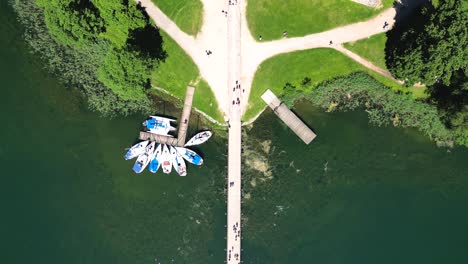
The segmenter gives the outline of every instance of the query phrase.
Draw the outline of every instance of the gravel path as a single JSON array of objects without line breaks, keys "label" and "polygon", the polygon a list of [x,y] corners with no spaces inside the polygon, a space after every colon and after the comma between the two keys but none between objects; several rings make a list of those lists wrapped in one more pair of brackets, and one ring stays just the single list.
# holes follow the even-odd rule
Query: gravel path
[{"label": "gravel path", "polygon": [[[341,44],[361,39],[384,32],[393,26],[396,12],[395,8],[386,9],[375,17],[366,21],[348,25],[323,32],[302,37],[288,38],[266,42],[257,42],[251,35],[247,25],[246,15],[246,8],[247,4],[245,0],[238,0],[240,7],[240,24],[241,29],[240,38],[240,81],[243,92],[241,98],[240,107],[241,115],[247,107],[253,77],[259,65],[265,60],[278,54],[315,48],[333,48],[352,58],[367,67],[387,77],[389,73],[377,67],[370,62],[343,48]],[[187,53],[199,68],[202,78],[206,80],[210,86],[226,119],[229,119],[230,109],[232,102],[230,92],[232,84],[228,82],[229,69],[228,54],[228,17],[221,10],[228,10],[228,1],[210,0],[201,0],[204,6],[203,15],[203,26],[195,38],[183,32],[150,0],[139,0],[142,6],[146,8],[147,13],[155,22],[157,26],[169,34]],[[387,29],[383,29],[384,21],[389,24]],[[205,51],[212,51],[211,55],[207,55]],[[333,44],[329,45],[331,40]]]}]

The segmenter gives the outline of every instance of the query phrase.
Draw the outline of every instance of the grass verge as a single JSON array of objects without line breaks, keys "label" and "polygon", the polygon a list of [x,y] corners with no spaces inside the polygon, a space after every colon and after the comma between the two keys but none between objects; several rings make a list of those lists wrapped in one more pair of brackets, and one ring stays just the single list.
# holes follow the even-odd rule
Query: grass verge
[{"label": "grass verge", "polygon": [[214,95],[208,84],[203,80],[201,79],[198,68],[187,54],[178,46],[176,42],[169,37],[165,32],[160,31],[164,41],[162,46],[168,55],[165,61],[160,63],[158,67],[152,72],[151,81],[153,85],[163,88],[172,94],[183,100],[185,96],[186,87],[190,84],[194,85],[196,89],[194,97],[193,106],[207,114],[218,121],[223,122],[223,118]]},{"label": "grass verge", "polygon": [[[385,59],[385,47],[387,39],[386,33],[381,33],[355,42],[345,43],[344,47],[373,63],[375,65],[385,70],[388,70],[386,66]],[[389,87],[395,90],[399,90],[410,91],[414,98],[424,98],[427,96],[424,88],[409,87],[409,88],[402,89],[403,86],[381,75],[371,71],[368,73],[380,82]]]},{"label": "grass verge", "polygon": [[250,31],[255,39],[261,35],[264,41],[282,38],[282,32],[287,31],[289,37],[296,37],[319,32],[352,23],[368,19],[376,15],[386,8],[393,6],[394,0],[383,0],[383,7],[375,9],[347,0],[297,0],[293,1],[275,0],[259,0],[255,1],[249,1],[247,7],[247,18]]},{"label": "grass verge", "polygon": [[385,45],[387,40],[386,33],[381,33],[362,40],[357,41],[344,44],[344,47],[350,50],[364,58],[370,61],[377,66],[383,69],[387,69],[385,62]]},{"label": "grass verge", "polygon": [[196,36],[200,30],[203,22],[203,5],[200,0],[151,0],[157,6],[183,31],[191,35]]},{"label": "grass verge", "polygon": [[361,71],[366,72],[377,80],[395,91],[410,92],[415,99],[424,97],[424,88],[407,88],[399,84],[368,69],[337,51],[331,49],[324,48],[320,49],[314,49],[283,54],[278,55],[263,62],[258,68],[253,81],[247,109],[242,120],[248,120],[252,118],[262,110],[265,105],[261,97],[265,90],[270,89],[277,95],[280,96],[284,94],[284,87],[287,82],[298,89],[308,92],[324,81],[340,76],[348,75],[353,72]]}]

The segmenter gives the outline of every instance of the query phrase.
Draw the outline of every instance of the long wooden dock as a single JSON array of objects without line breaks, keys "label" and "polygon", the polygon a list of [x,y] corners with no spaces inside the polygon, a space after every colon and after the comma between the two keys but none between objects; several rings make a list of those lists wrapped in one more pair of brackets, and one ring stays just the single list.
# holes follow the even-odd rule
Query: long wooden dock
[{"label": "long wooden dock", "polygon": [[278,117],[300,138],[308,145],[317,135],[285,105],[281,102],[271,90],[267,90],[261,97],[271,108]]},{"label": "long wooden dock", "polygon": [[140,131],[139,140],[148,140],[158,142],[156,143],[178,146],[182,147],[185,143],[191,111],[192,104],[195,90],[195,88],[191,86],[187,86],[186,94],[184,102],[184,106],[179,120],[177,138],[168,136],[164,136],[142,131]]},{"label": "long wooden dock", "polygon": [[186,90],[185,100],[184,101],[184,105],[179,122],[178,131],[178,138],[177,145],[181,147],[185,144],[189,121],[192,105],[194,94],[195,88],[191,86],[188,86]]}]

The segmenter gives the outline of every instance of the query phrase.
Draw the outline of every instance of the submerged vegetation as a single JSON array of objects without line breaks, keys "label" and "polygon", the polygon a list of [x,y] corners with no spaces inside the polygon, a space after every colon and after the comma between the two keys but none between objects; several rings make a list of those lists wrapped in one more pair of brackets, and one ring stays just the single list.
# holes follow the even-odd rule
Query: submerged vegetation
[{"label": "submerged vegetation", "polygon": [[[25,28],[25,38],[35,52],[43,57],[51,70],[59,76],[68,87],[78,88],[86,94],[90,108],[107,116],[126,115],[135,112],[151,113],[154,108],[154,95],[161,96],[156,89],[152,89],[152,85],[163,88],[170,94],[183,99],[187,84],[193,85],[197,90],[194,100],[194,106],[216,120],[223,120],[213,93],[206,82],[200,79],[199,70],[187,54],[166,34],[158,30],[152,23],[143,9],[134,1],[120,0],[116,1],[96,0],[10,0]],[[198,18],[189,23],[195,35],[201,24],[201,1],[193,4],[198,8],[192,12],[200,13]],[[177,7],[172,3],[164,7],[172,10]]]},{"label": "submerged vegetation", "polygon": [[263,109],[264,103],[261,96],[266,89],[270,89],[278,95],[283,94],[288,94],[288,89],[295,87],[306,92],[310,92],[322,82],[358,71],[364,71],[371,75],[380,82],[394,90],[403,93],[410,93],[415,98],[420,98],[424,96],[423,89],[412,87],[408,88],[401,85],[368,69],[337,51],[332,49],[324,48],[318,48],[309,50],[301,51],[278,55],[263,62],[256,73],[253,82],[247,110],[244,116],[245,121],[252,118]]},{"label": "submerged vegetation", "polygon": [[[398,127],[412,127],[416,128],[432,139],[445,145],[450,145],[453,140],[457,140],[456,136],[449,130],[444,125],[440,118],[436,107],[432,105],[419,101],[413,100],[410,96],[398,94],[384,86],[368,75],[362,72],[357,72],[344,77],[337,78],[323,83],[316,88],[312,93],[304,93],[299,95],[299,90],[294,93],[290,92],[288,96],[294,96],[294,100],[301,98],[305,98],[328,111],[341,110],[354,110],[360,108],[364,108],[368,114],[370,122],[379,126],[392,125]],[[459,141],[457,143],[461,144],[463,142]]]}]

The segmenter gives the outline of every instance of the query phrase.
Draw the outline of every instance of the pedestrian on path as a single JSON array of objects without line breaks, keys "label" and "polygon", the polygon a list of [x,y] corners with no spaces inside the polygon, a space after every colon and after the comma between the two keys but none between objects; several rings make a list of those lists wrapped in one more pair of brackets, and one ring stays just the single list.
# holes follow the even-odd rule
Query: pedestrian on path
[{"label": "pedestrian on path", "polygon": [[333,41],[331,39],[329,42],[329,45],[332,45],[333,43]]},{"label": "pedestrian on path", "polygon": [[386,29],[388,26],[389,25],[387,21],[385,21],[383,27],[383,29]]}]

